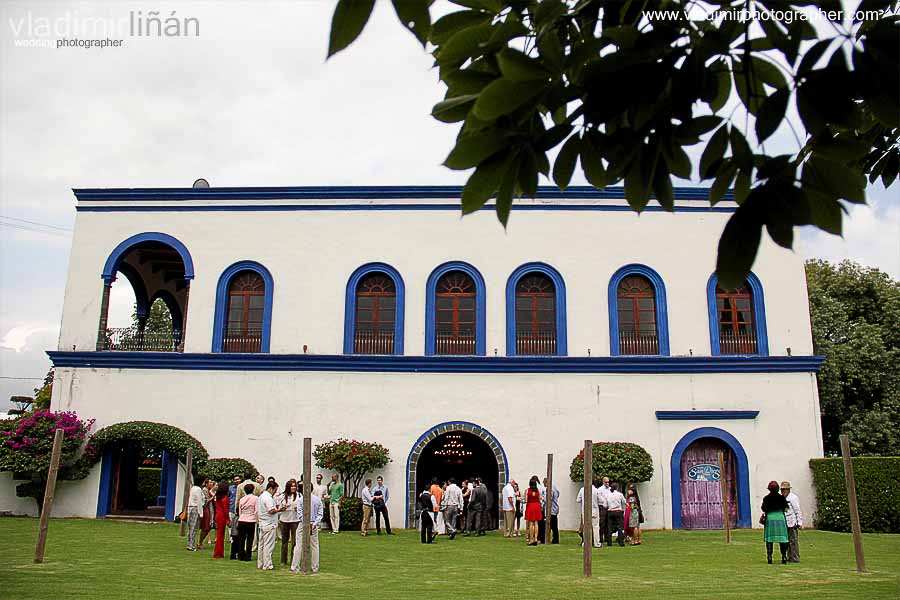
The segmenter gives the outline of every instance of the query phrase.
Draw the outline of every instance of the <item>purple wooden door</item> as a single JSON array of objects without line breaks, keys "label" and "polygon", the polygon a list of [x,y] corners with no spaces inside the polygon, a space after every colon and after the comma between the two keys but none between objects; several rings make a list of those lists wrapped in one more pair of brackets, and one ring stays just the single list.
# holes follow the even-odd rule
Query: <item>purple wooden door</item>
[{"label": "purple wooden door", "polygon": [[682,525],[685,529],[723,529],[724,525],[718,456],[720,449],[724,454],[725,477],[732,528],[737,526],[737,512],[734,473],[734,458],[730,449],[722,441],[712,438],[702,438],[692,443],[682,455],[680,473]]}]

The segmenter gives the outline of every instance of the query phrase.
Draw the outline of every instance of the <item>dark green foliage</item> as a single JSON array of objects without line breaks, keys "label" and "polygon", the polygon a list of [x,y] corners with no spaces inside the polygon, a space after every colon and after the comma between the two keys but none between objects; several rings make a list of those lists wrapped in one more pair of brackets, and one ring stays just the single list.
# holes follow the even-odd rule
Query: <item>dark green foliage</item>
[{"label": "dark green foliage", "polygon": [[362,518],[362,502],[360,498],[354,497],[345,497],[341,497],[340,506],[340,530],[357,531],[360,529]]},{"label": "dark green foliage", "polygon": [[216,482],[225,480],[230,482],[235,475],[239,476],[243,479],[245,473],[249,471],[254,477],[258,472],[257,468],[250,462],[241,458],[213,458],[208,460],[198,472],[199,474]]},{"label": "dark green foliage", "polygon": [[[865,10],[882,10],[880,17],[850,23],[846,33],[840,25],[812,27],[793,6],[780,0],[740,0],[712,3],[722,10],[766,12],[776,18],[758,20],[763,34],[740,18],[685,18],[697,4],[689,0],[626,2],[540,0],[453,0],[464,9],[445,15],[431,25],[429,0],[394,0],[397,16],[423,45],[428,41],[447,95],[431,112],[439,121],[461,124],[455,147],[445,165],[454,169],[474,169],[463,193],[463,213],[473,212],[495,196],[499,221],[506,225],[513,198],[534,196],[540,174],[550,178],[549,151],[560,146],[552,178],[562,190],[569,184],[577,157],[588,182],[599,189],[624,182],[626,197],[633,210],[642,211],[653,198],[668,211],[673,208],[672,176],[689,179],[694,168],[684,148],[700,143],[706,144],[699,166],[699,179],[712,185],[710,200],[715,204],[733,183],[736,202],[753,204],[733,216],[719,243],[717,274],[723,287],[741,284],[753,264],[764,227],[777,244],[791,248],[795,226],[812,225],[839,235],[841,228],[841,201],[865,202],[866,178],[892,185],[900,170],[900,32],[885,0],[864,1]],[[371,13],[373,0],[340,0],[334,12],[329,56],[346,47],[360,34]],[[801,118],[792,154],[776,155],[762,144],[783,124],[792,101]],[[668,11],[669,17],[649,15],[656,9]],[[727,103],[734,89],[741,104]],[[817,4],[841,9],[837,1]]]},{"label": "dark green foliage", "polygon": [[178,460],[185,461],[187,448],[192,448],[192,455],[193,469],[198,472],[208,460],[208,454],[205,448],[197,439],[180,429],[167,424],[144,421],[133,421],[111,425],[100,430],[92,436],[91,441],[98,449],[97,458],[101,457],[103,449],[107,444],[121,440],[139,441],[145,444],[145,446],[168,451],[177,456]]},{"label": "dark green foliage", "polygon": [[835,265],[815,259],[806,263],[814,352],[827,357],[818,375],[818,382],[825,453],[836,454],[839,450],[838,435],[843,432],[850,434],[852,451],[857,455],[900,455],[900,312],[900,284],[881,271],[864,267],[848,261]]},{"label": "dark green foliage", "polygon": [[140,467],[138,471],[137,488],[146,505],[151,506],[156,504],[156,500],[159,495],[159,491],[161,478],[161,469],[157,467]]},{"label": "dark green foliage", "polygon": [[[900,533],[900,457],[861,457],[852,459],[861,527],[863,532]],[[851,528],[842,459],[837,458],[810,460],[818,507],[816,526],[824,530],[847,532]]]},{"label": "dark green foliage", "polygon": [[[621,442],[595,442],[592,449],[593,473],[595,478],[608,477],[613,481],[619,482],[621,488],[630,483],[649,481],[652,477],[654,472],[652,459],[645,449],[635,443]],[[584,475],[584,451],[583,448],[570,464],[570,478],[576,482],[582,482]]]}]

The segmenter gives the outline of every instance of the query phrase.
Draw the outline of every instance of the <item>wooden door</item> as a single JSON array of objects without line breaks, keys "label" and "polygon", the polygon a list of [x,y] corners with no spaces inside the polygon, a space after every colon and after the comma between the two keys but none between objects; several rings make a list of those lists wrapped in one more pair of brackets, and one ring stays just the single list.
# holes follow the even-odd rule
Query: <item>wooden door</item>
[{"label": "wooden door", "polygon": [[703,438],[692,443],[682,455],[680,473],[682,525],[686,529],[724,529],[723,503],[720,482],[721,474],[718,465],[718,452],[722,451],[724,455],[725,476],[732,527],[736,527],[737,519],[736,493],[734,476],[735,470],[734,458],[730,449],[722,441],[712,438]]}]

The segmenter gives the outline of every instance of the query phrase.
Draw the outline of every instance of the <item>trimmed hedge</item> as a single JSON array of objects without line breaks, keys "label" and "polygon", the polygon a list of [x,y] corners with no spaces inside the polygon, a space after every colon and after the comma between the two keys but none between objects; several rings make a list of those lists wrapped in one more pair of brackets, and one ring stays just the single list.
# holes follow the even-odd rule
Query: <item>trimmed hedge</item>
[{"label": "trimmed hedge", "polygon": [[[608,477],[613,481],[618,482],[623,489],[627,484],[648,481],[652,478],[654,472],[652,459],[645,449],[637,444],[626,442],[595,442],[592,451],[593,473],[594,477]],[[572,461],[570,468],[570,478],[576,482],[582,482],[584,474],[584,449]]]},{"label": "trimmed hedge", "polygon": [[192,448],[192,460],[195,468],[201,467],[208,459],[208,453],[202,443],[191,435],[176,427],[167,424],[144,421],[133,421],[114,424],[100,430],[92,436],[91,440],[97,447],[102,449],[108,443],[124,440],[145,442],[150,446],[175,454],[180,461],[185,461],[187,449]]},{"label": "trimmed hedge", "polygon": [[347,531],[359,531],[362,519],[362,500],[358,498],[349,497],[343,496],[340,501],[340,529]]},{"label": "trimmed hedge", "polygon": [[[890,533],[900,533],[900,457],[860,457],[852,459],[856,485],[861,527],[864,532]],[[847,533],[851,528],[842,459],[837,458],[810,460],[818,507],[816,525],[820,529]]]},{"label": "trimmed hedge", "polygon": [[239,476],[243,479],[245,472],[249,471],[254,478],[258,472],[257,468],[250,462],[241,458],[213,458],[208,460],[202,468],[197,471],[202,476],[217,482],[224,480],[230,482],[235,475]]},{"label": "trimmed hedge", "polygon": [[140,467],[138,470],[137,485],[138,491],[143,499],[146,506],[154,506],[159,495],[162,470],[157,467]]}]

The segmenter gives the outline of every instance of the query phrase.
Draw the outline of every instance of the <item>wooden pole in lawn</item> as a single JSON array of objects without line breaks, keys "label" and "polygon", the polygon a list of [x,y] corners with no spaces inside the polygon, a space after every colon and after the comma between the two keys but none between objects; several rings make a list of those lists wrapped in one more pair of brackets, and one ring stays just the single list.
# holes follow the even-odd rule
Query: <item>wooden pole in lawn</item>
[{"label": "wooden pole in lawn", "polygon": [[727,544],[731,543],[730,509],[728,500],[727,475],[725,469],[724,458],[723,451],[718,452],[719,479],[724,517],[725,540]]},{"label": "wooden pole in lawn", "polygon": [[851,521],[853,541],[856,561],[857,571],[861,573],[867,572],[865,561],[857,501],[855,481],[849,445],[849,440],[847,434],[843,434],[839,436],[843,460],[844,472]]},{"label": "wooden pole in lawn", "polygon": [[311,438],[305,437],[303,440],[303,469],[302,473],[303,481],[303,507],[302,507],[304,518],[302,523],[301,542],[301,561],[303,574],[307,575],[310,573],[311,565],[310,544],[311,546],[311,532],[310,527],[312,522],[311,507],[311,496],[312,492],[311,477]]},{"label": "wooden pole in lawn", "polygon": [[545,508],[545,530],[544,541],[545,545],[549,545],[551,541],[551,526],[552,518],[551,518],[553,502],[553,478],[552,474],[553,466],[553,454],[551,453],[547,455],[547,478]]},{"label": "wooden pole in lawn", "polygon": [[35,553],[34,562],[38,564],[43,563],[50,516],[54,497],[63,436],[63,429],[56,429],[52,448],[51,457],[40,519],[39,532]]},{"label": "wooden pole in lawn", "polygon": [[185,481],[183,499],[183,509],[181,514],[185,514],[185,519],[182,520],[180,526],[180,536],[184,537],[186,534],[186,514],[187,514],[190,491],[192,484],[192,449],[188,447],[186,454]]},{"label": "wooden pole in lawn", "polygon": [[583,576],[589,579],[592,575],[592,550],[593,544],[592,535],[593,531],[592,526],[592,520],[593,498],[592,489],[593,479],[592,440],[584,440],[584,447],[583,504],[583,513],[582,517],[583,521]]}]

